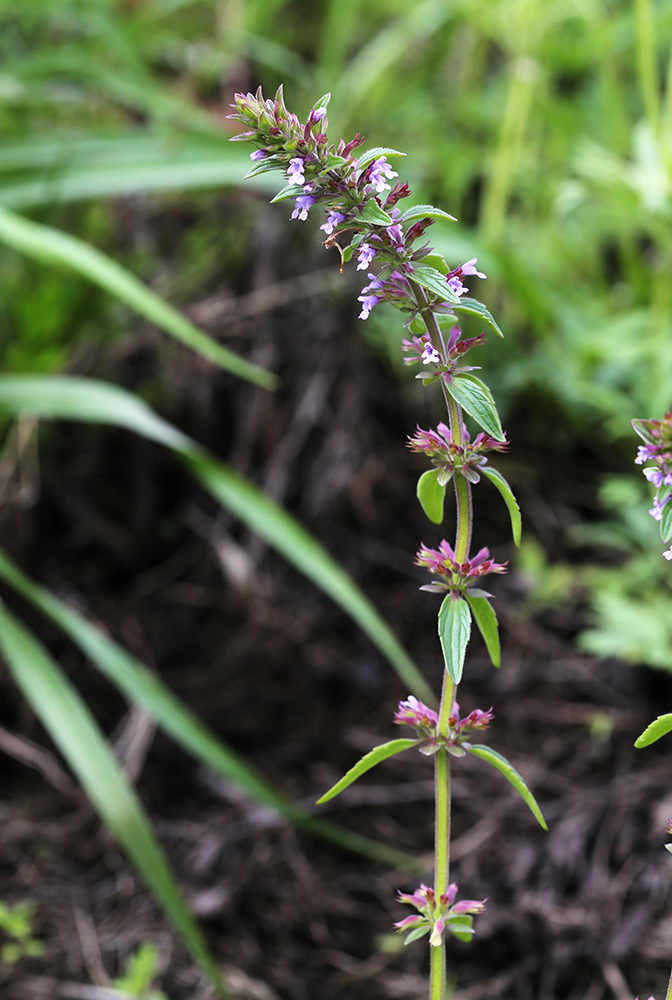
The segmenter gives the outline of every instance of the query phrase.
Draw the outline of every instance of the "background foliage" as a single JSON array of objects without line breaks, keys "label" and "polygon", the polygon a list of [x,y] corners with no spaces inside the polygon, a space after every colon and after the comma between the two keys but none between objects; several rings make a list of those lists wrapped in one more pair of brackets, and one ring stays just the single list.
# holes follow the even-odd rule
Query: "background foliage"
[{"label": "background foliage", "polygon": [[[268,210],[268,176],[255,179],[257,193],[221,197],[222,188],[233,190],[250,164],[245,151],[229,143],[228,105],[235,91],[284,84],[288,105],[302,115],[322,92],[331,90],[330,134],[362,132],[371,140],[410,152],[403,169],[418,202],[433,202],[459,218],[458,226],[436,225],[429,233],[440,251],[457,262],[475,256],[488,275],[487,302],[507,335],[503,342],[491,340],[481,362],[515,446],[506,475],[524,498],[525,534],[515,569],[529,615],[562,613],[581,645],[592,652],[672,670],[670,566],[661,559],[657,528],[645,512],[650,490],[635,467],[631,417],[660,416],[672,401],[672,302],[670,221],[672,181],[672,2],[640,0],[481,0],[375,0],[314,3],[261,0],[0,0],[0,206],[86,241],[112,257],[183,312],[202,297],[246,293],[266,226],[286,226],[287,241],[302,242],[319,264],[315,225],[290,229],[285,208]],[[129,337],[148,335],[131,310],[135,304],[74,272],[21,255],[5,231],[0,252],[0,360],[4,373],[105,376]],[[162,366],[129,373],[127,386],[191,434],[195,404],[176,377],[174,348],[161,344]],[[428,417],[398,356],[398,324],[382,308],[359,328],[364,347],[403,384],[408,428]],[[9,431],[4,465],[31,478],[34,439],[18,424]],[[231,347],[267,365],[263,352],[233,339]],[[255,473],[253,456],[237,462],[244,473]],[[232,442],[204,441],[219,454]],[[177,530],[169,518],[161,528],[166,538]],[[19,498],[5,481],[5,498]]]}]

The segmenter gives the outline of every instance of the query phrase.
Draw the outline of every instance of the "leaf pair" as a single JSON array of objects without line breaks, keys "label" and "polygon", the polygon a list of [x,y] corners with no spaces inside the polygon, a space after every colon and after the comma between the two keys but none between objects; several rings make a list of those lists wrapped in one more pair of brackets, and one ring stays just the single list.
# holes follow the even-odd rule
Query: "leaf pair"
[{"label": "leaf pair", "polygon": [[501,656],[497,616],[487,597],[475,596],[467,593],[463,596],[448,594],[441,605],[438,618],[438,631],[447,672],[455,685],[460,683],[462,676],[467,647],[471,632],[471,621],[472,615],[485,642],[492,662],[496,668],[501,665]]},{"label": "leaf pair", "polygon": [[[417,485],[417,496],[426,515],[433,523],[438,524],[442,523],[444,515],[444,503],[446,487],[453,474],[451,469],[447,471],[442,467],[429,470],[422,474]],[[507,507],[510,516],[513,539],[516,546],[520,547],[522,525],[519,505],[506,479],[496,470],[488,466],[481,466],[478,470],[479,474],[485,475],[499,491]]]},{"label": "leaf pair", "polygon": [[[362,758],[328,791],[317,800],[317,804],[326,803],[342,792],[362,775],[383,761],[424,741],[416,739],[397,739],[376,747]],[[462,744],[464,749],[495,767],[516,789],[528,806],[537,820],[544,829],[548,828],[537,802],[521,776],[504,757],[487,746]]]}]

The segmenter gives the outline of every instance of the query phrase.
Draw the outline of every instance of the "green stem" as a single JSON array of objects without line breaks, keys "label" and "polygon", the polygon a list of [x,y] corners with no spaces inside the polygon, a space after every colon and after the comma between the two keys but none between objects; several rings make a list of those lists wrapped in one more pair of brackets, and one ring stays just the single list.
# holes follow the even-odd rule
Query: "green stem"
[{"label": "green stem", "polygon": [[668,987],[666,995],[666,1000],[672,1000],[672,972],[671,970],[670,978],[668,983]]},{"label": "green stem", "polygon": [[658,137],[660,129],[660,100],[656,56],[654,15],[651,0],[636,0],[637,63],[640,85],[647,119],[654,136]]}]

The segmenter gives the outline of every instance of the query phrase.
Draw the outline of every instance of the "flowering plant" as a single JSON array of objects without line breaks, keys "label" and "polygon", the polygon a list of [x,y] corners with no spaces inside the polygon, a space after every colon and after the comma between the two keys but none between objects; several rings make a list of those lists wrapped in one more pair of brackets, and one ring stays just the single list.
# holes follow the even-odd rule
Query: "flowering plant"
[{"label": "flowering plant", "polygon": [[[516,770],[491,747],[469,742],[470,733],[488,728],[493,712],[476,709],[461,720],[455,694],[462,677],[472,618],[482,635],[494,666],[501,664],[498,624],[490,593],[479,586],[484,575],[506,573],[506,563],[496,563],[485,546],[470,556],[473,524],[471,490],[484,476],[497,488],[508,508],[515,544],[520,542],[521,525],[519,507],[504,476],[489,465],[485,452],[505,450],[508,445],[490,389],[460,360],[468,351],[485,343],[485,334],[465,339],[457,322],[458,312],[475,316],[498,335],[502,333],[485,305],[467,295],[466,278],[485,279],[474,258],[452,269],[426,241],[417,246],[437,217],[455,221],[447,212],[430,205],[415,205],[402,212],[399,204],[412,193],[388,161],[406,154],[380,146],[354,155],[365,142],[358,132],[348,143],[328,144],[327,94],[314,105],[305,123],[286,110],[281,87],[273,99],[264,99],[262,92],[236,95],[232,118],[246,128],[233,139],[253,143],[251,176],[270,170],[282,170],[288,182],[272,201],[293,200],[292,220],[304,221],[318,204],[326,211],[324,246],[338,249],[342,267],[357,254],[357,270],[367,271],[368,284],[361,290],[359,319],[366,320],[378,303],[386,300],[402,312],[410,338],[402,341],[406,364],[422,364],[418,377],[426,386],[438,383],[446,403],[448,423],[439,423],[437,430],[418,430],[407,442],[412,451],[424,453],[433,464],[419,479],[417,496],[430,522],[442,524],[446,487],[452,481],[456,499],[456,536],[454,545],[443,539],[436,550],[421,545],[416,562],[437,578],[420,589],[444,594],[438,617],[438,630],[445,663],[441,698],[436,710],[411,696],[400,703],[393,722],[414,728],[416,737],[392,740],[371,750],[318,801],[328,801],[381,761],[412,748],[433,757],[436,777],[434,883],[398,897],[419,912],[396,923],[397,931],[410,931],[405,943],[430,933],[430,1000],[444,1000],[446,980],[444,929],[465,940],[472,935],[471,917],[484,909],[485,901],[456,900],[457,886],[449,880],[450,840],[450,760],[471,753],[497,768],[519,792],[542,827],[547,828],[536,801]],[[472,442],[463,419],[466,412],[482,428]]]}]

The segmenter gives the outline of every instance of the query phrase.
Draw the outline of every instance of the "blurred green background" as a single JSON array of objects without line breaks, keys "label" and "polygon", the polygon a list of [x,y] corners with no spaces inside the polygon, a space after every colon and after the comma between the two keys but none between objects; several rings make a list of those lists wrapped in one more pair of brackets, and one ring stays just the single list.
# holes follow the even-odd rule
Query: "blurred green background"
[{"label": "blurred green background", "polygon": [[[432,242],[452,261],[477,257],[490,280],[478,289],[507,335],[483,352],[484,374],[514,435],[514,478],[528,489],[531,510],[541,489],[536,467],[557,472],[543,486],[563,493],[563,480],[581,480],[587,489],[567,502],[547,496],[517,559],[524,600],[535,614],[552,607],[580,612],[579,643],[595,652],[672,669],[672,605],[669,592],[670,567],[662,559],[655,525],[647,514],[650,489],[632,463],[636,448],[630,418],[662,415],[672,401],[672,299],[670,226],[672,167],[672,2],[613,0],[462,0],[336,0],[330,3],[247,0],[1,0],[0,5],[0,204],[76,235],[108,252],[181,309],[222,285],[244,292],[259,213],[248,195],[218,210],[218,191],[238,184],[248,159],[245,147],[228,145],[232,125],[226,121],[233,92],[262,86],[267,94],[283,82],[288,106],[302,116],[322,92],[331,90],[330,135],[365,133],[370,144],[383,143],[409,152],[403,169],[418,202],[433,202],[459,217],[458,225],[431,229]],[[0,249],[0,355],[6,373],[87,371],[128,329],[125,308],[81,277],[69,275]],[[398,324],[382,311],[363,327],[366,347],[405,377],[398,358]],[[140,223],[158,204],[182,218],[179,238]],[[127,226],[128,194],[143,198],[139,224],[129,239]],[[140,390],[159,403],[166,390],[152,378]]]}]

